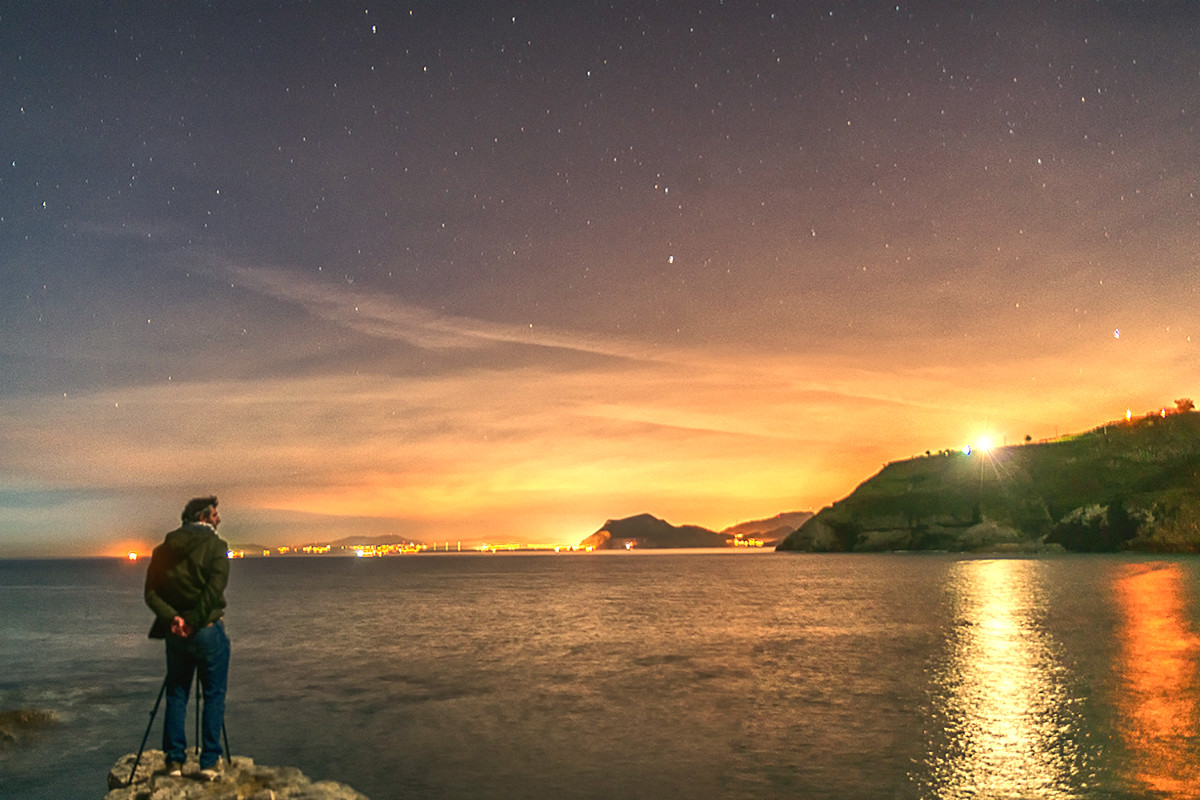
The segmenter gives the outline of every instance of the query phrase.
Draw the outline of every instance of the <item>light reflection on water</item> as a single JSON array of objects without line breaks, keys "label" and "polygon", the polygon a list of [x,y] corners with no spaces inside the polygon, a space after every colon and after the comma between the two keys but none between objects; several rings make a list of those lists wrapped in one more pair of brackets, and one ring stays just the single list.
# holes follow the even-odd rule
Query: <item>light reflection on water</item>
[{"label": "light reflection on water", "polygon": [[1118,703],[1121,735],[1130,753],[1130,781],[1139,787],[1170,797],[1200,797],[1200,766],[1195,759],[1200,735],[1196,687],[1200,639],[1189,623],[1186,575],[1177,562],[1147,565],[1127,565],[1122,576],[1115,583],[1115,598],[1124,618],[1118,634],[1121,645],[1121,679]]},{"label": "light reflection on water", "polygon": [[935,696],[930,723],[924,793],[941,799],[976,798],[1070,797],[1086,754],[1081,751],[1071,707],[1075,704],[1057,646],[1039,618],[1046,609],[1041,562],[1021,560],[960,561],[950,584],[956,617],[945,660],[932,677]]}]

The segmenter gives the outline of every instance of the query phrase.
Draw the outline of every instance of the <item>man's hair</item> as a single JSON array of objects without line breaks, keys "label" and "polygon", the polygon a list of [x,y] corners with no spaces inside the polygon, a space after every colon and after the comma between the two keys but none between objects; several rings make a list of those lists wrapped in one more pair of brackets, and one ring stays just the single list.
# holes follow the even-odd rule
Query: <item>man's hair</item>
[{"label": "man's hair", "polygon": [[186,505],[181,515],[181,519],[184,524],[198,521],[211,508],[216,508],[218,505],[218,500],[216,496],[193,498]]}]

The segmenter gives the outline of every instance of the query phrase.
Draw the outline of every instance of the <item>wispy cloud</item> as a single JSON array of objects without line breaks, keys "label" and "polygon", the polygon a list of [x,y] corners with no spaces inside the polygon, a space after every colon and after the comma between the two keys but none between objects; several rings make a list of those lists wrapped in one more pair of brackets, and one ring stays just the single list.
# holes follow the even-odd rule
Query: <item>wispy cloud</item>
[{"label": "wispy cloud", "polygon": [[[428,350],[477,349],[500,345],[520,345],[607,357],[630,362],[626,367],[584,368],[580,381],[613,381],[612,370],[639,370],[641,385],[654,386],[653,394],[664,409],[690,405],[699,397],[729,396],[732,387],[754,387],[758,393],[782,392],[785,399],[803,395],[829,398],[838,403],[875,403],[893,406],[944,407],[937,393],[916,395],[906,392],[898,375],[915,376],[910,366],[885,356],[850,359],[837,352],[809,352],[799,355],[767,352],[742,342],[737,350],[712,347],[704,349],[650,344],[631,338],[602,337],[543,325],[517,325],[444,314],[382,294],[362,292],[340,282],[316,280],[279,268],[227,265],[222,273],[241,287],[301,308],[305,313],[368,336],[407,343]],[[698,413],[686,424],[678,412],[663,410],[671,425],[697,425]],[[746,430],[746,423],[716,425],[718,430]],[[629,406],[623,403],[624,411],[604,410],[603,414],[629,415]],[[933,384],[954,378],[924,374]],[[579,372],[576,365],[566,372]]]},{"label": "wispy cloud", "polygon": [[229,265],[224,270],[238,285],[282,302],[294,304],[312,315],[370,336],[401,341],[426,349],[475,348],[498,344],[514,344],[560,349],[613,357],[648,360],[663,360],[663,353],[630,340],[606,339],[546,328],[534,324],[514,325],[443,314],[381,294],[368,294],[334,283],[312,280],[283,269]]}]

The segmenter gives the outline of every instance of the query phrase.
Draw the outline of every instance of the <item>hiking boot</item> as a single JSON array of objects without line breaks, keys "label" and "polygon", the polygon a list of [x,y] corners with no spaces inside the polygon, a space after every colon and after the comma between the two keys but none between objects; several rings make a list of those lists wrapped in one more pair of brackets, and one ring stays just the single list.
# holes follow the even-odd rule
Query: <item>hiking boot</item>
[{"label": "hiking boot", "polygon": [[205,781],[215,781],[221,776],[221,764],[219,762],[208,768],[202,768],[197,775],[200,780]]},{"label": "hiking boot", "polygon": [[168,760],[165,765],[164,772],[167,775],[173,777],[181,777],[183,765],[181,763]]}]

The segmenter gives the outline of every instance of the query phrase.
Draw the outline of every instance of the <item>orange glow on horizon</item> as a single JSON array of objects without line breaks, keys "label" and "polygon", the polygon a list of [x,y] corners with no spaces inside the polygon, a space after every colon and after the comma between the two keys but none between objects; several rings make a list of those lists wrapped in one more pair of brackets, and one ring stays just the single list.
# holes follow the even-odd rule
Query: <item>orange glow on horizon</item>
[{"label": "orange glow on horizon", "polygon": [[[963,383],[950,368],[902,369],[902,362],[856,366],[825,356],[678,351],[652,361],[632,358],[599,371],[524,368],[519,382],[506,369],[433,379],[393,380],[387,376],[313,377],[191,384],[188,397],[219,397],[224,424],[212,433],[214,452],[238,452],[237,464],[201,458],[178,477],[191,485],[239,484],[237,499],[224,492],[230,541],[281,544],[292,521],[300,517],[330,539],[384,529],[425,542],[451,538],[475,545],[485,535],[506,541],[579,542],[609,520],[647,512],[674,524],[695,524],[714,530],[788,511],[816,511],[845,497],[888,463],[963,444],[986,425],[994,443],[1085,431],[1134,407],[1159,408],[1171,389],[1114,387],[1100,399],[1085,385],[1064,384],[1057,360],[1022,362],[1023,373],[1040,386],[1037,395],[1003,382],[1011,363],[981,364],[974,382]],[[77,442],[88,442],[84,452],[118,452],[130,496],[159,480],[156,469],[173,455],[162,439],[146,432],[183,426],[194,407],[180,401],[180,387],[147,386],[119,399],[144,409],[144,422],[121,429],[86,422],[117,399],[117,394],[67,398],[49,415],[31,406],[23,438],[41,443],[35,458],[16,459],[33,480],[51,480],[85,488],[108,480],[113,463],[79,459]],[[87,554],[148,554],[153,545],[128,539],[130,508],[103,509],[107,541],[87,544]],[[64,527],[82,508],[68,505],[26,513],[31,532]],[[133,510],[139,528],[164,531],[172,520],[140,501]],[[413,404],[411,417],[391,413],[398,396]],[[335,421],[328,418],[330,404],[344,410]],[[1111,364],[1105,374],[1127,375]]]},{"label": "orange glow on horizon", "polygon": [[[510,541],[579,542],[608,520],[647,512],[675,524],[696,524],[718,531],[743,520],[766,518],[787,511],[815,511],[844,497],[886,464],[969,439],[972,451],[986,456],[1003,441],[1048,440],[1060,433],[1086,430],[1125,411],[1125,403],[1078,423],[1050,429],[1022,423],[1033,411],[989,412],[974,422],[975,435],[964,438],[962,422],[940,412],[940,407],[907,409],[911,424],[899,427],[904,440],[857,438],[844,442],[831,426],[838,424],[895,431],[896,404],[872,401],[838,411],[822,408],[815,418],[822,427],[822,438],[803,438],[800,421],[788,430],[778,408],[759,409],[756,398],[725,397],[728,418],[753,418],[767,410],[765,428],[779,426],[782,436],[774,437],[711,430],[650,428],[641,439],[631,434],[596,440],[588,418],[548,419],[529,441],[517,435],[469,450],[439,449],[435,442],[411,464],[385,454],[367,470],[347,456],[336,460],[338,481],[294,487],[282,481],[242,497],[244,505],[266,512],[294,512],[331,518],[328,529],[337,539],[354,531],[355,520],[396,520],[397,531],[418,540],[460,539],[475,546],[487,535]],[[605,407],[605,427],[657,415],[652,408],[620,409]]]}]

